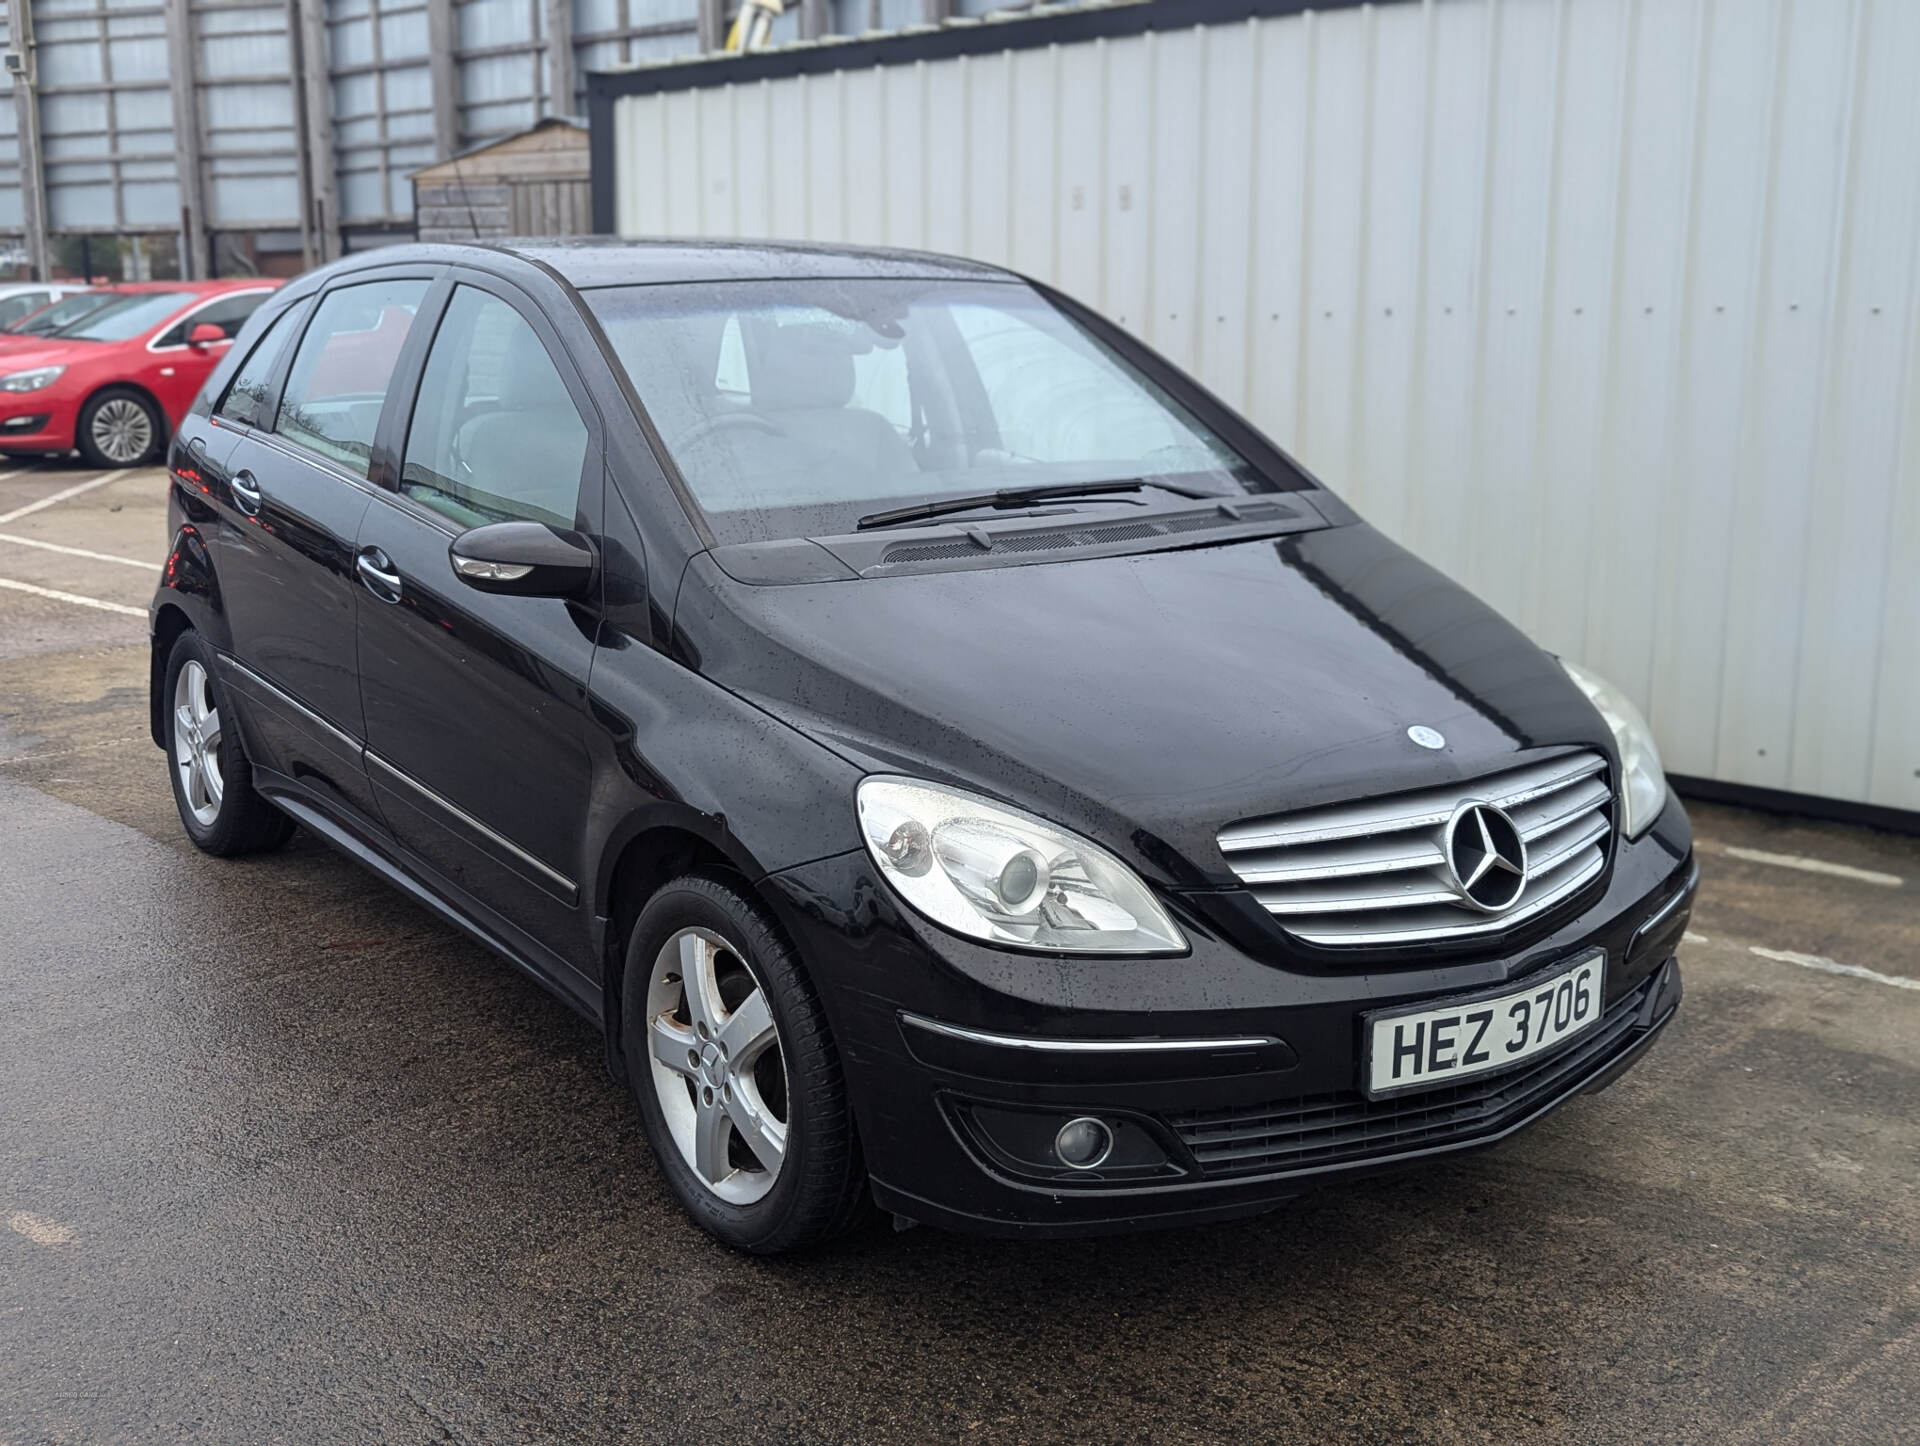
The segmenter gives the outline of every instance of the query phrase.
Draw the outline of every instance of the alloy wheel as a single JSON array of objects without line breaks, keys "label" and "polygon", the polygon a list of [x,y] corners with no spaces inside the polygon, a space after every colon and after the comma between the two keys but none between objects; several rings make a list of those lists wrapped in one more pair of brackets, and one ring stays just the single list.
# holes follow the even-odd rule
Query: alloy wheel
[{"label": "alloy wheel", "polygon": [[153,444],[153,422],[146,408],[130,398],[116,397],[104,402],[95,410],[90,425],[90,436],[101,454],[117,464],[131,464],[146,456]]},{"label": "alloy wheel", "polygon": [[785,1162],[789,1115],[785,1063],[777,1027],[764,989],[745,963],[742,952],[713,930],[690,926],[671,935],[654,958],[646,997],[652,1084],[674,1144],[701,1184],[718,1198],[733,1205],[749,1205],[765,1197],[773,1187]]},{"label": "alloy wheel", "polygon": [[223,724],[211,693],[211,680],[201,662],[190,658],[179,669],[174,691],[173,742],[174,757],[188,809],[199,826],[210,829],[218,818],[225,791],[219,754]]}]

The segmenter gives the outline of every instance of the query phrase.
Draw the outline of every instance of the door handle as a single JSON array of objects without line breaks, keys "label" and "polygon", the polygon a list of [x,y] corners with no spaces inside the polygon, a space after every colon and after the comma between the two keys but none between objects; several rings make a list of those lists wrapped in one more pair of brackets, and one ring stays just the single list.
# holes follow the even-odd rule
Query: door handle
[{"label": "door handle", "polygon": [[240,509],[249,516],[257,515],[263,504],[263,494],[255,478],[249,471],[243,469],[233,474],[229,481],[229,487]]},{"label": "door handle", "polygon": [[360,551],[356,558],[356,570],[364,586],[383,602],[397,603],[401,600],[403,579],[387,555],[378,548],[370,547]]}]

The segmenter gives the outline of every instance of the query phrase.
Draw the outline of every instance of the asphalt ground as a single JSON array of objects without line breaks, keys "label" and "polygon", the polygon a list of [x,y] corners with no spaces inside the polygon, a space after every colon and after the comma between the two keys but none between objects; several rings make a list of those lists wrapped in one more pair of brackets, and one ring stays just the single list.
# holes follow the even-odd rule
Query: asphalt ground
[{"label": "asphalt ground", "polygon": [[1039,1245],[876,1228],[811,1257],[765,1261],[730,1254],[684,1222],[655,1172],[633,1108],[580,1019],[494,958],[304,835],[272,857],[226,863],[197,855],[178,828],[160,754],[147,739],[144,609],[164,547],[163,476],[44,465],[0,478],[0,1446],[34,1442],[1109,1441],[1920,1442],[1920,840],[1698,806],[1704,888],[1683,957],[1689,995],[1679,1019],[1635,1072],[1494,1151],[1324,1194],[1253,1222],[1144,1237]]}]

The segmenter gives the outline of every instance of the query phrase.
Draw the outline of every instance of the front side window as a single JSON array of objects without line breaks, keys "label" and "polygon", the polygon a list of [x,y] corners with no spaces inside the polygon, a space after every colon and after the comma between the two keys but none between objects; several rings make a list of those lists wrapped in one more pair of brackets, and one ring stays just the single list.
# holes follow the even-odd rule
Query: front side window
[{"label": "front side window", "polygon": [[84,292],[69,296],[23,318],[6,329],[17,333],[36,335],[47,335],[69,325],[119,300],[114,292]]},{"label": "front side window", "polygon": [[265,291],[243,293],[213,302],[182,318],[154,340],[153,347],[183,346],[187,344],[192,329],[203,324],[218,325],[229,340],[236,336],[246,321],[271,294]]},{"label": "front side window", "polygon": [[273,322],[235,373],[216,411],[218,415],[249,426],[264,427],[272,419],[266,409],[268,388],[273,372],[293,330],[293,322],[301,308],[296,305]]},{"label": "front side window", "polygon": [[137,337],[158,325],[195,298],[192,293],[163,291],[130,293],[53,334],[60,340],[119,342]]},{"label": "front side window", "polygon": [[23,318],[44,306],[50,297],[47,292],[31,292],[16,295],[0,300],[0,326],[6,326]]},{"label": "front side window", "polygon": [[553,360],[537,333],[516,309],[485,291],[462,285],[454,291],[430,349],[408,435],[400,491],[465,528],[516,519],[544,522],[566,530],[574,527],[590,435]]},{"label": "front side window", "polygon": [[584,294],[716,536],[725,542],[847,532],[868,512],[1013,488],[1138,481],[1142,496],[1116,505],[1156,505],[1174,494],[1235,494],[1312,485],[1297,473],[1267,477],[1131,364],[1030,288],[1018,282],[877,279],[744,281],[592,289]]},{"label": "front side window", "polygon": [[415,314],[429,287],[428,281],[408,279],[369,282],[337,288],[325,296],[308,325],[295,356],[280,402],[275,430],[288,439],[363,476],[367,475],[371,448],[391,377]]}]

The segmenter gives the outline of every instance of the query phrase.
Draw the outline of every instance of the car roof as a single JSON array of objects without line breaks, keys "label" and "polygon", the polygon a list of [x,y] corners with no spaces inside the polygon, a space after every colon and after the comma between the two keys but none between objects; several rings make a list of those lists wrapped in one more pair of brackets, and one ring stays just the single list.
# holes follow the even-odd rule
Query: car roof
[{"label": "car roof", "polygon": [[178,292],[196,295],[211,295],[230,290],[272,288],[283,285],[281,278],[255,277],[211,280],[163,280],[109,283],[104,289],[130,293],[151,292]]},{"label": "car roof", "polygon": [[1014,280],[1013,274],[997,267],[956,257],[894,249],[760,240],[653,240],[607,237],[559,239],[504,239],[497,241],[404,245],[361,254],[354,259],[363,263],[440,261],[485,264],[487,256],[511,255],[546,268],[577,288],[735,280],[877,278]]}]

